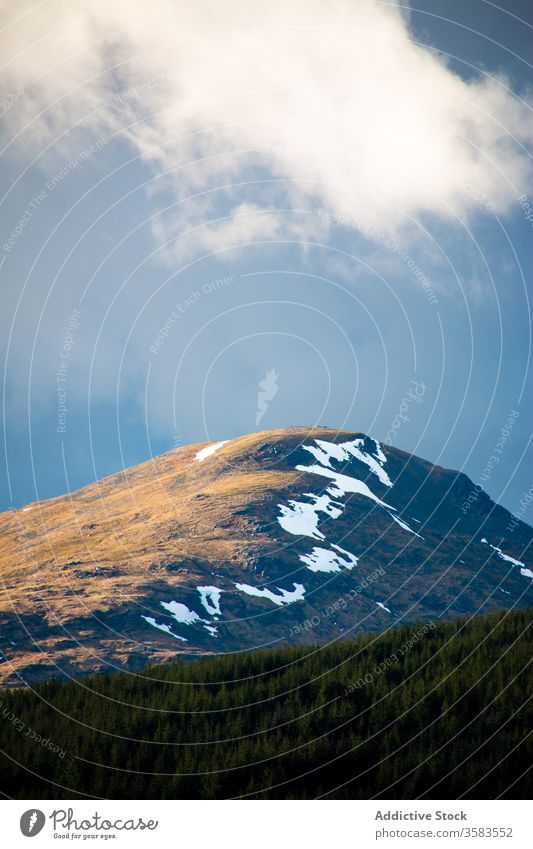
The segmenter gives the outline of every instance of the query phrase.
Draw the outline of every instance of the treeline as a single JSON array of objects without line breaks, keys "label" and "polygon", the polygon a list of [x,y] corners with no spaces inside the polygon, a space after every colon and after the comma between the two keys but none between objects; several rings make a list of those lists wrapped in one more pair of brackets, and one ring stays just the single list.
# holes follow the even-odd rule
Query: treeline
[{"label": "treeline", "polygon": [[70,682],[52,681],[34,688],[0,692],[0,727],[3,755],[1,790],[7,797],[60,799],[92,796],[104,798],[362,798],[530,798],[531,728],[531,609],[458,621],[404,627],[323,647],[283,648],[146,668],[142,672],[93,676]]}]

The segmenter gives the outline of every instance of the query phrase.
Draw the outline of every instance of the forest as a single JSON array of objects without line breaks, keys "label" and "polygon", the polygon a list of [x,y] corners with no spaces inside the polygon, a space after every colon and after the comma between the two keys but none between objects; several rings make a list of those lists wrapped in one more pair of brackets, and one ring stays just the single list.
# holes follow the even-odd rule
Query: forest
[{"label": "forest", "polygon": [[525,609],[460,620],[418,623],[323,646],[283,647],[148,667],[141,670],[50,681],[30,688],[5,689],[0,692],[0,730],[3,762],[1,791],[6,799],[135,798],[429,799],[525,798],[531,797],[531,639],[532,609]]}]

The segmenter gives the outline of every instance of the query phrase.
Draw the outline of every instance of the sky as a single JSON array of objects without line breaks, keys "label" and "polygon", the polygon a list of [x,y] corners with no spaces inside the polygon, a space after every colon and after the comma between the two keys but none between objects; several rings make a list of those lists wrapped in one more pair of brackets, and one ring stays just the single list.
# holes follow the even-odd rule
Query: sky
[{"label": "sky", "polygon": [[71,490],[179,445],[232,438],[255,430],[292,425],[320,425],[357,431],[464,473],[514,513],[531,487],[530,293],[533,262],[533,96],[533,8],[529,0],[465,1],[296,0],[290,3],[113,0],[24,2],[3,0],[1,7],[0,178],[0,281],[2,289],[3,439],[0,469],[0,509],[5,510]]}]

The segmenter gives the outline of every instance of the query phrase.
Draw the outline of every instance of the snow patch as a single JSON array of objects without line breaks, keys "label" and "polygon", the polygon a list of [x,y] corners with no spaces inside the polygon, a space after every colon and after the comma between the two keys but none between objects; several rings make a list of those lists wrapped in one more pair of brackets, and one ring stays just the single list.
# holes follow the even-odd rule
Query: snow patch
[{"label": "snow patch", "polygon": [[161,602],[161,605],[175,618],[178,623],[190,625],[196,622],[204,622],[196,612],[191,610],[184,604],[174,601],[169,602]]},{"label": "snow patch", "polygon": [[345,463],[354,458],[363,463],[376,475],[383,484],[390,487],[392,483],[382,465],[387,460],[379,444],[373,440],[376,447],[376,456],[366,453],[362,447],[365,441],[361,438],[341,443],[333,443],[315,438],[315,446],[307,445],[302,446],[306,451],[310,452],[321,465],[330,469],[332,460]]},{"label": "snow patch", "polygon": [[213,616],[217,615],[221,615],[220,602],[221,592],[223,591],[214,586],[198,586],[197,590],[200,595],[201,603],[207,612],[209,614]]},{"label": "snow patch", "polygon": [[[378,498],[363,481],[335,471],[331,468],[331,461],[346,462],[351,458],[355,458],[366,464],[382,483],[388,486],[393,486],[381,464],[387,460],[378,442],[374,442],[376,452],[374,456],[362,450],[364,439],[360,438],[343,443],[333,443],[322,440],[314,440],[315,444],[303,446],[318,462],[309,466],[297,465],[296,470],[325,477],[333,482],[326,488],[326,494],[318,495],[306,492],[305,497],[310,499],[311,503],[290,500],[288,505],[277,504],[281,514],[278,521],[283,530],[298,536],[308,536],[315,539],[324,540],[326,536],[318,530],[319,515],[320,511],[335,519],[343,513],[344,505],[335,501],[331,497],[340,498],[349,493],[362,495],[391,510],[395,508]],[[332,553],[328,552],[327,562],[326,554],[310,555],[313,565],[317,567],[322,564],[320,571],[335,571],[335,563],[331,561]]]},{"label": "snow patch", "polygon": [[425,539],[423,537],[412,529],[411,529],[409,525],[398,517],[390,513],[389,514],[393,520],[405,530],[413,534],[421,539]]},{"label": "snow patch", "polygon": [[[161,604],[174,618],[178,623],[187,625],[200,624],[212,636],[218,636],[218,628],[210,624],[209,621],[202,618],[194,611],[190,610],[186,605],[175,601],[169,602],[161,602]],[[187,642],[186,638],[177,635],[173,633],[170,626],[163,623],[159,623],[152,617],[142,616],[150,625],[169,634],[177,639]],[[221,611],[218,605],[219,595],[221,591],[214,587],[199,587],[198,590],[215,591],[211,596],[214,609]],[[206,591],[205,599],[206,601],[206,608],[208,604]]]},{"label": "snow patch", "polygon": [[211,444],[197,452],[195,456],[195,460],[202,461],[213,454],[221,447],[230,440],[224,440]]},{"label": "snow patch", "polygon": [[153,617],[143,616],[142,617],[147,623],[156,628],[166,633],[183,642],[187,642],[187,639],[181,636],[177,635],[172,632],[171,628],[168,624],[162,623],[158,623]]},{"label": "snow patch", "polygon": [[261,588],[239,583],[235,584],[236,589],[250,596],[268,599],[277,605],[289,604],[294,602],[303,600],[305,592],[305,587],[301,584],[293,583],[294,589],[293,591],[275,587],[282,595],[278,595],[267,588]]},{"label": "snow patch", "polygon": [[513,564],[519,566],[524,567],[525,564],[503,553],[501,549],[489,543],[486,538],[482,538],[481,542],[486,544],[490,547],[497,552],[500,558]]},{"label": "snow patch", "polygon": [[326,492],[330,495],[336,497],[342,497],[349,493],[359,494],[370,499],[383,506],[394,510],[395,508],[379,499],[376,495],[375,496],[364,482],[352,477],[334,471],[316,464],[308,467],[299,465],[295,468],[300,471],[318,475],[331,479],[334,483],[327,488]]},{"label": "snow patch", "polygon": [[391,610],[382,603],[380,602],[375,602],[377,606],[386,611],[387,612],[391,613]]},{"label": "snow patch", "polygon": [[340,572],[342,567],[350,569],[357,565],[358,559],[355,555],[334,544],[333,543],[332,547],[342,554],[347,556],[343,557],[331,550],[319,547],[314,547],[311,554],[298,556],[300,560],[305,563],[308,569],[313,572]]},{"label": "snow patch", "polygon": [[357,565],[358,559],[359,558],[336,544],[332,544],[332,547],[343,554],[347,555],[350,559],[352,563],[353,566]]},{"label": "snow patch", "polygon": [[525,577],[529,578],[533,580],[533,571],[530,569],[525,567],[524,563],[504,553],[500,548],[489,543],[486,538],[482,538],[480,542],[489,545],[493,550],[497,552],[498,556],[505,561],[509,562],[516,566],[520,567],[520,574]]},{"label": "snow patch", "polygon": [[318,529],[319,517],[317,513],[321,512],[335,519],[342,514],[343,507],[334,503],[331,498],[326,495],[318,496],[306,492],[306,497],[312,498],[312,503],[290,500],[288,506],[278,504],[282,516],[277,517],[279,523],[284,530],[294,535],[305,536],[323,540],[324,536]]},{"label": "snow patch", "polygon": [[383,465],[386,461],[387,459],[382,449],[381,445],[377,440],[373,440],[375,446],[376,452],[376,456],[379,462]]}]

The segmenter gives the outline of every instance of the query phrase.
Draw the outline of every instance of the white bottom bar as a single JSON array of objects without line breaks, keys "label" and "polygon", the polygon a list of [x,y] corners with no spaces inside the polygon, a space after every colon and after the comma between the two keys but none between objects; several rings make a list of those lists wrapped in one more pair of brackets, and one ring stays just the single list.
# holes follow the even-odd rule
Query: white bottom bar
[{"label": "white bottom bar", "polygon": [[[5,801],[1,803],[2,843],[6,846],[28,846],[28,837],[36,836],[36,847],[69,845],[181,847],[232,849],[322,849],[329,847],[364,849],[375,847],[444,848],[462,846],[507,847],[511,849],[530,849],[532,844],[529,803],[522,801],[414,801],[141,801],[37,801]],[[31,827],[32,834],[23,834]]]}]

